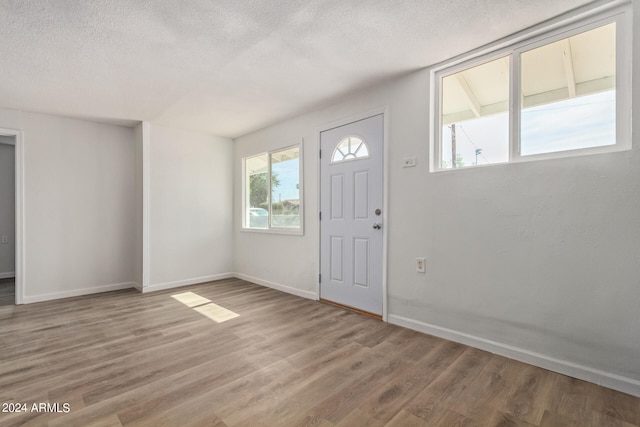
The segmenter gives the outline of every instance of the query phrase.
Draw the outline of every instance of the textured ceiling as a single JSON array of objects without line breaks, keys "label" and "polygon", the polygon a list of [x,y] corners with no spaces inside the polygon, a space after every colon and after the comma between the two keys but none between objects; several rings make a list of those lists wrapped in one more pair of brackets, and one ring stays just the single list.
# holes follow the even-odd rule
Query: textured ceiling
[{"label": "textured ceiling", "polygon": [[0,0],[0,107],[125,123],[144,120],[175,127],[206,131],[222,136],[239,136],[338,99],[381,80],[442,61],[582,5],[590,0],[279,0],[275,1],[241,0]]}]

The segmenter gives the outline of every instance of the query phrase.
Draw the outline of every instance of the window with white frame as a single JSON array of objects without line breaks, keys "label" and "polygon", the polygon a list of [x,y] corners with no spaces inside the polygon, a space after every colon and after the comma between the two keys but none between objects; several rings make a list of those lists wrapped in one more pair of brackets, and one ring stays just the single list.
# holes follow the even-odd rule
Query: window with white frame
[{"label": "window with white frame", "polygon": [[288,233],[301,234],[302,230],[302,183],[301,144],[289,147],[243,158],[243,187],[244,191],[243,216],[243,228],[247,229]]},{"label": "window with white frame", "polygon": [[331,163],[339,163],[345,161],[360,159],[369,157],[369,153],[367,143],[360,136],[351,135],[342,139],[335,148],[332,154]]},{"label": "window with white frame", "polygon": [[432,105],[434,129],[432,171],[445,170],[468,167],[628,149],[631,144],[629,111],[631,103],[630,16],[630,10],[626,6],[560,26],[538,35],[520,39],[507,47],[444,64],[433,70],[434,94]]}]

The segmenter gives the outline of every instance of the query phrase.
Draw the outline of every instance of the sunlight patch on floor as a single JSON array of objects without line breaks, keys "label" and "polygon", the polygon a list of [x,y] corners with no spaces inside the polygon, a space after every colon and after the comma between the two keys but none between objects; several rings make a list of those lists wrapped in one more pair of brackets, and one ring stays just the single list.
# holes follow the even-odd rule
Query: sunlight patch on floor
[{"label": "sunlight patch on floor", "polygon": [[186,292],[180,294],[172,295],[173,298],[181,302],[189,307],[194,307],[206,304],[211,302],[211,300],[200,296],[192,292]]},{"label": "sunlight patch on floor", "polygon": [[238,314],[214,303],[210,300],[192,292],[186,292],[180,294],[172,295],[173,298],[182,303],[188,307],[192,308],[199,313],[218,323],[220,323],[240,316]]}]

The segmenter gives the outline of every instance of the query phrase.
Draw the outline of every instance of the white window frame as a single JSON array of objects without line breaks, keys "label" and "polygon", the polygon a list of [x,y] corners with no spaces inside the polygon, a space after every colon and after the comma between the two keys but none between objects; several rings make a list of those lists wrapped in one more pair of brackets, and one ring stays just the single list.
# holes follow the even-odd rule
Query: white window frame
[{"label": "white window frame", "polygon": [[[368,143],[365,138],[360,135],[354,134],[349,134],[342,139],[335,145],[334,149],[331,154],[330,164],[336,164],[358,160],[370,158],[369,149]],[[354,156],[347,158],[346,155],[340,160],[334,160],[335,153],[338,148],[341,144],[346,138],[355,138],[360,140],[362,146],[364,146],[367,151],[367,154],[363,156],[355,156],[356,153],[346,153]],[[358,150],[361,148],[359,146]]]},{"label": "white window frame", "polygon": [[[620,151],[631,149],[632,47],[632,5],[616,1],[594,9],[580,9],[569,14],[539,25],[489,45],[434,66],[430,72],[431,85],[430,114],[430,171],[435,172],[465,170],[488,167],[496,165]],[[521,156],[520,151],[520,54],[536,48],[614,22],[616,23],[616,143],[611,145],[583,148]],[[509,158],[507,162],[467,166],[459,168],[442,168],[442,117],[441,113],[442,97],[441,83],[444,77],[491,61],[502,57],[508,57],[510,65],[509,78]]]},{"label": "white window frame", "polygon": [[[242,158],[242,231],[261,233],[266,233],[296,235],[304,235],[304,219],[303,162],[303,143],[301,142],[296,144],[280,147],[270,150],[246,156]],[[271,225],[271,154],[294,148],[298,148],[299,152],[299,206],[300,226],[296,228],[290,227],[275,227]],[[246,174],[246,160],[260,155],[266,155],[267,159],[267,180],[268,190],[267,194],[268,204],[268,228],[253,228],[248,226],[249,219],[247,212],[249,193],[247,189]]]}]

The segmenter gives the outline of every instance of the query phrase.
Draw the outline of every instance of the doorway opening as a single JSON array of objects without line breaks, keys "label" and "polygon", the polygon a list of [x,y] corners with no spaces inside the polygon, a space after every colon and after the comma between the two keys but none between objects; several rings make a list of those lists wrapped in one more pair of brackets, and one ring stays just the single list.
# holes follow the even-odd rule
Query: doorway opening
[{"label": "doorway opening", "polygon": [[6,135],[0,134],[0,306],[13,305],[16,301],[16,228],[16,185],[15,181],[16,173],[15,153],[16,149],[16,137],[12,135]]}]

